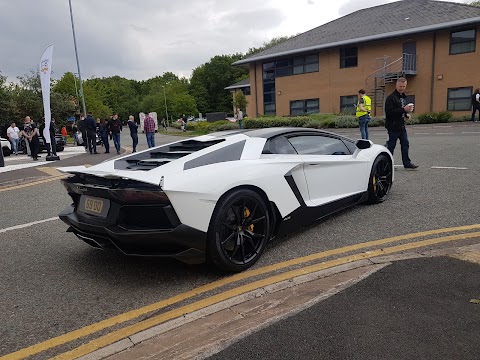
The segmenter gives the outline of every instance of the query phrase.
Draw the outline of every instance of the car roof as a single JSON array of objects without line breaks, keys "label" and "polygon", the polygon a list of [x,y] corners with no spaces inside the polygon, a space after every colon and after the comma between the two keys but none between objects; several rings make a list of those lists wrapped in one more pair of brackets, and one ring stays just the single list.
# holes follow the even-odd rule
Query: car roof
[{"label": "car roof", "polygon": [[261,138],[270,139],[282,135],[293,135],[297,133],[306,134],[304,133],[320,134],[345,139],[351,141],[355,141],[351,139],[341,135],[330,132],[324,130],[308,128],[288,127],[272,127],[274,128],[250,129],[243,129],[223,131],[209,134],[211,136],[220,138],[224,138],[230,136],[239,134],[243,134],[250,137],[257,137]]}]

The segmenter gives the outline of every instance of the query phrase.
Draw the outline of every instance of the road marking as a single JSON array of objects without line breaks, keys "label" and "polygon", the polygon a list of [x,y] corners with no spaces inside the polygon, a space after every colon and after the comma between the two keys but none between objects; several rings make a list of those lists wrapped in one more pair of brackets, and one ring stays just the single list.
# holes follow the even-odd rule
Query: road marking
[{"label": "road marking", "polygon": [[462,132],[462,134],[480,134],[480,132]]},{"label": "road marking", "polygon": [[49,175],[54,176],[60,176],[64,174],[62,173],[55,168],[53,167],[38,167],[37,170],[41,171]]},{"label": "road marking", "polygon": [[455,133],[436,133],[436,135],[452,135]]},{"label": "road marking", "polygon": [[463,170],[468,170],[468,168],[464,167],[449,167],[435,166],[430,167],[433,169],[446,169]]},{"label": "road marking", "polygon": [[161,301],[118,315],[50,339],[45,341],[20,350],[0,358],[0,360],[5,360],[22,359],[37,354],[55,347],[92,334],[99,331],[134,319],[138,317],[180,302],[201,294],[214,290],[235,282],[286,268],[291,266],[298,265],[328,257],[371,247],[384,245],[390,243],[446,233],[448,232],[467,231],[480,229],[480,224],[474,224],[463,226],[431,230],[403,235],[357,244],[313,254],[279,263],[247,271],[210,283]]},{"label": "road marking", "polygon": [[62,179],[67,177],[70,175],[62,175],[60,176],[55,176],[47,179],[36,181],[31,182],[24,184],[6,187],[7,188],[0,188],[0,192],[10,191],[15,190],[22,188],[33,186]]},{"label": "road marking", "polygon": [[59,219],[58,216],[50,218],[32,222],[14,226],[2,229],[0,229],[0,233],[6,233],[6,232],[20,229],[29,227],[35,225]]},{"label": "road marking", "polygon": [[112,332],[89,342],[74,349],[54,357],[53,360],[74,359],[85,355],[132,335],[165,322],[232,298],[258,289],[273,284],[293,278],[355,261],[361,260],[413,249],[453,241],[465,240],[469,238],[480,237],[480,231],[475,233],[463,234],[431,239],[357,254],[336,259],[279,274],[241,286],[178,308],[137,323]]},{"label": "road marking", "polygon": [[416,135],[429,135],[432,133],[413,133]]}]

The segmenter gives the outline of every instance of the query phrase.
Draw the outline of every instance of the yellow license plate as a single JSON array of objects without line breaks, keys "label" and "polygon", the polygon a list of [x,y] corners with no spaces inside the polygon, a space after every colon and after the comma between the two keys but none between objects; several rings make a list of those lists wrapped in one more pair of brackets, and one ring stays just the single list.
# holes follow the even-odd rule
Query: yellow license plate
[{"label": "yellow license plate", "polygon": [[101,214],[104,206],[104,202],[103,199],[93,198],[87,197],[85,200],[85,212],[97,214]]}]

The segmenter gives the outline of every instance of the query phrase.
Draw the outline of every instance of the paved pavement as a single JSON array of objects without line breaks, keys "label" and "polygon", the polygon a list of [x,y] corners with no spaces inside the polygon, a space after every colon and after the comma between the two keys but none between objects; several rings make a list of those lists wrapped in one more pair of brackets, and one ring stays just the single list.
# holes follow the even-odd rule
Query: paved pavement
[{"label": "paved pavement", "polygon": [[[261,359],[266,360],[291,359],[478,359],[480,348],[478,337],[480,327],[480,244],[462,248],[381,258],[370,261],[361,261],[318,273],[315,278],[295,279],[264,293],[251,294],[244,302],[234,301],[225,307],[191,322],[186,318],[183,324],[167,324],[155,330],[148,331],[87,356],[82,359],[134,360],[145,359]],[[108,353],[114,353],[128,346],[128,349],[107,357]]]}]

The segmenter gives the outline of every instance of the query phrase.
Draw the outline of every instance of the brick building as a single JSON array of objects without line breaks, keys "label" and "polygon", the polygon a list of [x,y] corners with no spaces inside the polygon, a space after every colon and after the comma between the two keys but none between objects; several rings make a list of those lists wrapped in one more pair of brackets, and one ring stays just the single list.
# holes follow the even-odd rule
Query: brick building
[{"label": "brick building", "polygon": [[[311,113],[353,113],[359,88],[364,88],[372,99],[373,115],[382,116],[384,99],[394,88],[394,81],[404,75],[408,81],[407,94],[415,105],[416,113],[448,110],[459,116],[470,113],[472,91],[480,85],[480,56],[477,33],[480,26],[480,8],[463,4],[428,0],[404,0],[357,11],[294,37],[278,45],[234,63],[234,65],[250,66],[250,82],[247,111],[250,116],[267,114],[283,116]],[[245,88],[246,84],[240,84],[240,88]]]}]

